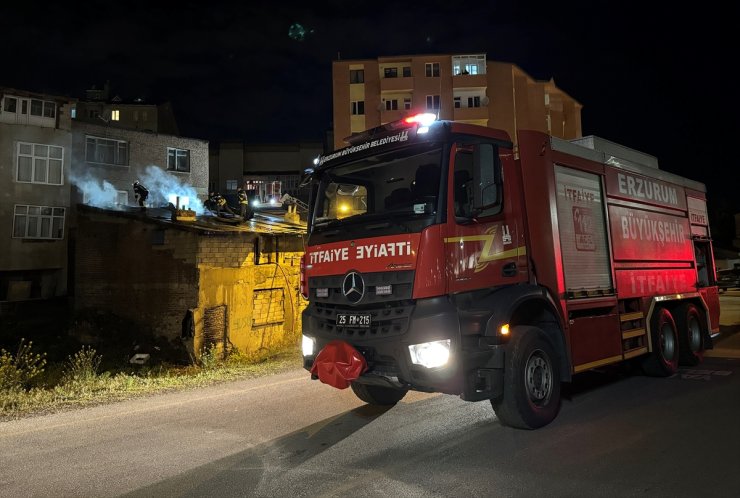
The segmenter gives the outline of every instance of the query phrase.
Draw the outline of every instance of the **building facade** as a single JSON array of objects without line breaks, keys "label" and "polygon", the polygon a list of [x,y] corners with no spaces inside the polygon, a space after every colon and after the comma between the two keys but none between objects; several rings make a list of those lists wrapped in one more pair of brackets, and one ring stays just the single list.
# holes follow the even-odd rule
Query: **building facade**
[{"label": "building facade", "polygon": [[203,217],[194,222],[181,222],[164,219],[154,210],[143,215],[135,210],[105,210],[83,206],[79,211],[78,246],[75,259],[76,287],[75,306],[78,311],[91,310],[108,312],[131,321],[139,327],[176,344],[184,344],[192,356],[197,357],[205,348],[234,349],[251,356],[271,353],[288,346],[297,346],[301,336],[301,313],[307,303],[299,293],[299,271],[305,228],[262,222],[241,226],[232,226],[213,221],[213,217]]},{"label": "building facade", "polygon": [[[72,160],[71,183],[75,187],[72,197],[73,203],[89,203],[94,205],[111,207],[111,204],[135,205],[132,183],[139,180],[151,190],[149,202],[155,205],[167,202],[167,183],[189,185],[202,201],[207,197],[208,174],[208,141],[126,129],[80,121],[74,121],[72,137]],[[104,187],[106,181],[116,192],[116,200],[113,204],[109,196],[105,197],[105,202],[97,202],[94,198]]]},{"label": "building facade", "polygon": [[377,59],[334,61],[333,66],[333,100],[334,148],[347,146],[345,139],[353,134],[420,112],[434,112],[441,119],[471,123],[507,131],[516,143],[516,130],[526,129],[546,132],[559,138],[570,139],[581,137],[581,104],[558,88],[553,80],[538,82],[514,64],[486,60],[486,54],[465,54],[461,55],[424,55],[381,57]]},{"label": "building facade", "polygon": [[105,125],[112,128],[120,128],[172,135],[179,135],[179,131],[171,104],[167,102],[156,104],[147,102],[142,98],[135,98],[129,101],[122,99],[119,95],[110,96],[110,88],[107,82],[102,89],[92,88],[87,90],[85,98],[78,101],[72,117],[78,121]]},{"label": "building facade", "polygon": [[304,142],[293,144],[268,144],[262,145],[250,144],[237,140],[219,142],[212,145],[210,154],[211,182],[210,189],[227,195],[234,194],[238,188],[244,188],[261,196],[263,201],[277,189],[281,193],[297,194],[301,172],[312,165],[314,159],[324,152],[324,145],[319,142]]},{"label": "building facade", "polygon": [[69,173],[72,161],[71,110],[74,106],[74,99],[7,88],[0,88],[0,180],[2,184],[0,191],[0,301],[14,301],[61,296],[66,293],[68,265],[67,240],[70,203]]}]

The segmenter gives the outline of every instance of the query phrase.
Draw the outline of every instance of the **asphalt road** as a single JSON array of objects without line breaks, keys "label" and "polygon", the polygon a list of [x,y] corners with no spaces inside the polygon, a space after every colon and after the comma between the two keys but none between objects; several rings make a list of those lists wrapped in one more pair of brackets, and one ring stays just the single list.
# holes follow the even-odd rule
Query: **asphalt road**
[{"label": "asphalt road", "polygon": [[722,335],[715,351],[701,365],[664,380],[613,371],[582,374],[567,392],[560,415],[551,425],[533,432],[501,427],[487,402],[466,403],[453,396],[412,393],[390,411],[364,406],[349,390],[339,391],[308,379],[308,374],[299,369],[284,374],[0,424],[0,496],[300,496],[713,496],[738,496],[740,488],[740,320],[740,293],[723,295]]}]

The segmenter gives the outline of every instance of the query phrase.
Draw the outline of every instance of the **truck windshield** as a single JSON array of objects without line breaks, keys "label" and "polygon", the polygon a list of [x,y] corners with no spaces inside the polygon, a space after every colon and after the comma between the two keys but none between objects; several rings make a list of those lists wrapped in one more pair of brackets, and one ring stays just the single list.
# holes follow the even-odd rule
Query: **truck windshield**
[{"label": "truck windshield", "polygon": [[442,149],[437,145],[423,144],[368,157],[326,170],[320,184],[314,214],[313,226],[319,229],[323,226],[339,224],[338,220],[348,223],[361,222],[384,218],[388,215],[415,217],[436,213],[440,182]]}]

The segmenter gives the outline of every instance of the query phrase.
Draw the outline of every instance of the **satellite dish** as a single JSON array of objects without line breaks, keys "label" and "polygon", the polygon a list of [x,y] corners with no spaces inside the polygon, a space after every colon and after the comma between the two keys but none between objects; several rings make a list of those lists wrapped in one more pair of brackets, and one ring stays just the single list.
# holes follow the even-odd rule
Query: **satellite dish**
[{"label": "satellite dish", "polygon": [[385,110],[385,104],[382,102],[378,104],[377,108],[378,112],[381,112]]},{"label": "satellite dish", "polygon": [[489,104],[490,100],[487,96],[483,96],[481,99],[481,104],[485,106],[486,106]]}]

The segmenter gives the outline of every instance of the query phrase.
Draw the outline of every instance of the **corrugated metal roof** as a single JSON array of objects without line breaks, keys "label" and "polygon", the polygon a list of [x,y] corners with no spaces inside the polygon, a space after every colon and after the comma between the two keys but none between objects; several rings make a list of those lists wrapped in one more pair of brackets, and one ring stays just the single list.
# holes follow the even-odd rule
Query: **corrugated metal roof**
[{"label": "corrugated metal roof", "polygon": [[79,213],[104,215],[119,218],[123,218],[158,224],[168,228],[199,232],[205,235],[220,235],[252,233],[256,234],[295,235],[299,236],[306,234],[306,223],[298,224],[287,222],[278,214],[257,213],[253,219],[245,222],[241,222],[234,218],[218,217],[211,215],[203,215],[196,217],[196,221],[172,221],[172,211],[166,208],[148,208],[143,212],[137,207],[129,207],[118,210],[99,208],[82,204],[78,204],[77,208]]}]

